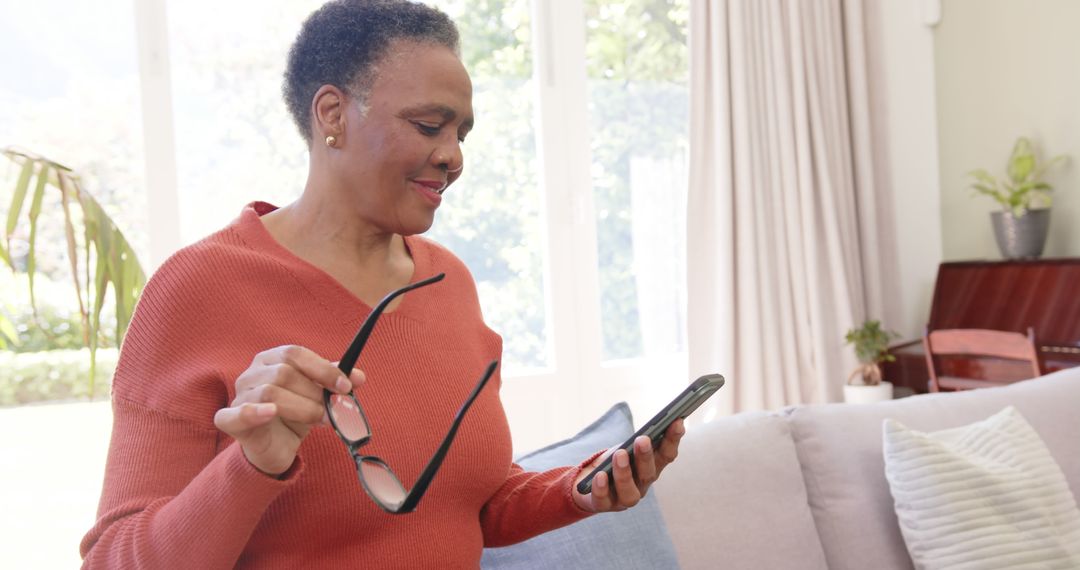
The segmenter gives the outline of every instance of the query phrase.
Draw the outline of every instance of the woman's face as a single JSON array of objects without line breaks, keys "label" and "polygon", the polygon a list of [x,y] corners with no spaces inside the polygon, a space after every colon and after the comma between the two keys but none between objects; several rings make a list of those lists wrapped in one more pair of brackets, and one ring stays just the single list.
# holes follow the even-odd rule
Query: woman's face
[{"label": "woman's face", "polygon": [[333,156],[335,169],[341,174],[350,199],[355,198],[358,215],[381,231],[410,235],[424,232],[432,225],[435,211],[443,198],[443,191],[460,176],[463,163],[462,144],[473,123],[472,85],[464,66],[452,51],[442,46],[409,42],[397,42],[376,66],[376,78],[362,107],[352,97],[347,100],[344,110],[344,139]]}]

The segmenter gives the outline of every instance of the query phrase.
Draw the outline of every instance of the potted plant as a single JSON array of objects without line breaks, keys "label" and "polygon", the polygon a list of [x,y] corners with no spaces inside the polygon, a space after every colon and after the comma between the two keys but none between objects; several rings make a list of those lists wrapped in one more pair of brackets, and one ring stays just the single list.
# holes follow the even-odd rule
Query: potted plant
[{"label": "potted plant", "polygon": [[990,213],[996,240],[1003,257],[1010,259],[1039,257],[1042,253],[1048,231],[1052,186],[1043,180],[1044,173],[1056,163],[1065,160],[1064,154],[1039,165],[1031,140],[1021,136],[1016,141],[1006,166],[1006,177],[999,179],[984,169],[978,169],[968,173],[973,179],[971,186],[977,193],[991,197],[1002,206],[1002,210]]},{"label": "potted plant", "polygon": [[849,376],[844,389],[845,401],[851,403],[865,403],[893,399],[893,387],[891,383],[882,380],[881,363],[894,361],[895,357],[887,352],[890,340],[898,337],[897,333],[883,329],[880,322],[876,320],[867,320],[860,325],[847,331],[845,338],[846,343],[854,346],[856,356],[860,364]]}]

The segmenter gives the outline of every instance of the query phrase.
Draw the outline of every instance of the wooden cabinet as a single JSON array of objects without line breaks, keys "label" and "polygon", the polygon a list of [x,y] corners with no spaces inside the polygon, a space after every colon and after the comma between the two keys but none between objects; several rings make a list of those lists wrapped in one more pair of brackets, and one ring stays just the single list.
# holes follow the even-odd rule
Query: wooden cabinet
[{"label": "wooden cabinet", "polygon": [[[1061,259],[947,262],[939,266],[928,324],[930,330],[950,328],[982,328],[1026,333],[1028,327],[1034,328],[1043,370],[1049,372],[1080,365],[1080,258]],[[921,339],[909,339],[890,348],[897,361],[883,365],[884,379],[899,387],[909,388],[918,393],[926,392],[928,375]],[[1009,375],[1014,367],[1022,375],[1024,364],[990,359],[957,359],[941,362],[945,373],[958,376]]]}]

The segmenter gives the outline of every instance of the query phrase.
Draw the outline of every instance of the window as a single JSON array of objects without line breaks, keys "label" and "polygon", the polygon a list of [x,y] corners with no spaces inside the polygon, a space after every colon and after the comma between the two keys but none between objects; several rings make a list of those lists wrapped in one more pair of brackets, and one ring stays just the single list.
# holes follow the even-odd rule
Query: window
[{"label": "window", "polygon": [[[474,79],[477,125],[466,144],[466,174],[449,192],[430,235],[464,258],[476,278],[486,319],[504,338],[504,398],[519,447],[530,447],[571,432],[617,400],[628,400],[641,416],[685,382],[685,189],[687,150],[687,0],[430,0],[453,17],[462,31],[463,58]],[[134,12],[129,2],[106,0],[86,6],[53,0],[0,6],[0,46],[21,56],[11,60],[13,72],[0,79],[0,104],[17,111],[0,116],[2,144],[16,143],[73,164],[142,254],[148,249],[147,232],[170,239],[169,251],[199,239],[235,218],[243,204],[258,199],[284,204],[298,196],[305,182],[307,155],[281,99],[280,84],[287,49],[305,16],[322,0],[146,1],[156,9]],[[152,81],[138,74],[138,63],[149,48],[135,43],[136,31],[151,34],[166,45],[170,56],[154,68],[170,78],[168,96],[140,101],[140,87]],[[142,103],[150,105],[147,117],[171,116],[171,137],[142,136]],[[144,157],[166,162],[160,178],[176,170],[176,196],[166,195],[161,179],[146,180]],[[63,280],[63,250],[57,249],[54,260],[40,259],[44,276]],[[179,235],[158,231],[163,221],[178,222]],[[46,42],[35,31],[50,29]],[[40,238],[62,244],[60,235]]]},{"label": "window", "polygon": [[[4,431],[0,463],[5,475],[0,497],[5,514],[0,519],[0,534],[6,537],[2,565],[14,568],[78,566],[78,540],[94,523],[109,432],[108,402],[16,408],[12,404],[37,400],[43,392],[55,398],[70,398],[85,391],[89,359],[82,338],[63,229],[59,193],[50,188],[45,192],[36,237],[35,312],[30,310],[26,276],[0,268],[0,313],[17,327],[20,344],[0,351],[0,431]],[[146,204],[141,103],[132,1],[128,0],[68,1],[0,2],[0,43],[4,72],[0,77],[0,147],[14,146],[67,165],[80,174],[83,186],[98,198],[138,252],[146,252]],[[28,225],[24,216],[17,224],[11,242],[14,265],[26,269]],[[18,170],[8,159],[0,157],[0,201],[6,213]],[[115,364],[116,348],[98,350],[99,372]],[[64,441],[65,451],[55,454],[55,442]]]},{"label": "window", "polygon": [[509,0],[480,3],[458,0],[436,3],[456,21],[462,37],[462,57],[474,83],[474,112],[477,124],[464,146],[466,168],[461,179],[450,189],[428,236],[447,246],[465,261],[476,280],[486,322],[504,337],[503,374],[509,376],[538,373],[553,367],[548,323],[549,305],[544,276],[546,250],[544,243],[543,193],[539,179],[534,119],[536,94],[532,80],[533,68],[530,7],[527,0]]},{"label": "window", "polygon": [[[138,66],[131,2],[123,0],[107,0],[91,3],[73,3],[62,0],[45,0],[38,2],[12,2],[0,4],[0,50],[5,53],[4,74],[0,76],[0,145],[20,147],[74,168],[81,175],[84,186],[110,208],[109,213],[124,229],[129,240],[138,251],[146,251],[145,190]],[[47,278],[68,280],[66,255],[60,248],[43,249],[39,265]],[[38,236],[49,243],[63,243],[62,232]],[[12,165],[4,158],[0,171],[7,178]],[[42,224],[39,231],[47,232],[60,226]],[[11,184],[4,184],[4,192],[10,191]]]},{"label": "window", "polygon": [[[477,126],[465,146],[467,169],[448,195],[429,234],[464,259],[476,278],[486,319],[504,338],[504,375],[552,387],[556,394],[575,394],[575,385],[607,376],[615,393],[644,381],[642,367],[675,358],[685,350],[685,194],[687,130],[687,0],[579,0],[553,3],[518,0],[443,0],[434,2],[460,25],[464,60],[474,82]],[[258,2],[214,3],[200,0],[168,3],[177,150],[178,194],[182,241],[188,244],[229,222],[244,204],[256,198],[286,204],[300,194],[306,171],[306,153],[280,99],[280,82],[286,51],[304,16],[321,2]],[[587,412],[576,405],[557,421],[565,424]],[[537,408],[544,417],[555,418],[556,403]],[[251,24],[238,29],[226,23],[242,17]],[[206,21],[207,10],[225,11],[224,17]],[[585,156],[592,162],[573,167]]]},{"label": "window", "polygon": [[245,204],[258,199],[283,206],[300,196],[306,180],[307,149],[282,101],[281,86],[287,51],[305,17],[323,2],[316,0],[232,0],[225,2],[206,0],[168,1],[168,29],[176,147],[177,194],[182,243],[189,244],[223,227],[238,215]]},{"label": "window", "polygon": [[627,400],[638,415],[654,414],[656,406],[685,383],[685,196],[688,98],[687,33],[688,2],[681,0],[571,0],[532,3],[534,60],[533,89],[537,96],[536,133],[547,257],[545,275],[551,319],[548,326],[553,353],[551,369],[509,379],[502,388],[517,446],[531,447],[572,432],[618,400]]},{"label": "window", "polygon": [[[687,150],[687,0],[430,0],[453,17],[462,31],[463,57],[474,81],[477,124],[466,145],[466,174],[449,192],[430,235],[460,255],[476,277],[486,320],[505,339],[503,399],[518,449],[532,448],[571,433],[617,401],[626,400],[642,418],[685,385],[685,190]],[[0,87],[0,145],[18,145],[71,165],[128,236],[149,271],[162,251],[173,251],[225,225],[252,199],[285,204],[298,196],[305,182],[307,155],[281,99],[280,86],[286,51],[302,21],[322,0],[139,0],[103,0],[91,3],[44,0],[0,5],[0,46],[10,57]],[[44,481],[58,506],[50,511],[30,479],[11,482],[0,503],[15,505],[12,519],[41,537],[8,554],[18,565],[72,566],[76,551],[49,546],[76,543],[92,522],[100,480],[88,474],[76,483]],[[102,402],[79,408],[40,407],[36,422],[65,431],[68,416],[83,428],[83,473],[100,473],[107,441],[108,405]],[[53,291],[69,302],[63,245],[39,255],[38,292]],[[77,344],[70,306],[47,335]],[[26,425],[25,410],[0,410],[0,425]],[[42,228],[38,243],[63,244],[61,230]],[[39,462],[34,450],[5,448],[4,455]],[[152,72],[139,74],[139,62],[153,61]],[[167,47],[169,58],[158,58],[154,45]],[[9,179],[15,169],[5,163],[0,175]],[[5,313],[22,310],[3,298]],[[140,98],[158,88],[166,96]],[[144,142],[143,106],[150,135]],[[157,167],[148,181],[146,163]]]},{"label": "window", "polygon": [[605,361],[685,351],[685,236],[688,128],[687,4],[678,2],[589,0],[585,3],[589,125],[591,130],[591,176],[595,210],[603,344],[601,353]]}]

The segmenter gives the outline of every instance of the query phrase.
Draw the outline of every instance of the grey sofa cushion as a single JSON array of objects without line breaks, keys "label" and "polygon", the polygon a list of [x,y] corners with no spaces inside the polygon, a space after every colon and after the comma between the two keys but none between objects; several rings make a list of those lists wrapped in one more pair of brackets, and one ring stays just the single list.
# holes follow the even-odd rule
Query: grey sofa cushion
[{"label": "grey sofa cushion", "polygon": [[[637,506],[624,512],[600,514],[512,546],[485,549],[480,567],[487,569],[531,569],[572,568],[646,570],[678,568],[678,563],[655,494],[651,491]],[[538,471],[560,466],[577,464],[594,453],[623,442],[634,433],[630,409],[625,403],[620,403],[574,437],[553,444],[518,458],[517,462],[525,469]]]},{"label": "grey sofa cushion", "polygon": [[1074,496],[1080,498],[1080,455],[1075,450],[1080,437],[1080,415],[1076,410],[1080,397],[1080,368],[1074,368],[1043,377],[999,388],[989,388],[959,393],[930,394],[870,405],[833,404],[801,407],[791,413],[790,422],[814,517],[830,569],[838,570],[875,568],[884,570],[913,568],[900,531],[884,470],[882,425],[885,418],[892,418],[913,429],[931,431],[960,426],[985,418],[1011,404],[1018,409],[1037,431],[1062,469]]}]

